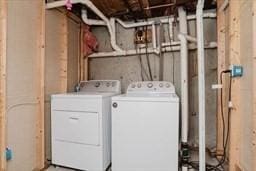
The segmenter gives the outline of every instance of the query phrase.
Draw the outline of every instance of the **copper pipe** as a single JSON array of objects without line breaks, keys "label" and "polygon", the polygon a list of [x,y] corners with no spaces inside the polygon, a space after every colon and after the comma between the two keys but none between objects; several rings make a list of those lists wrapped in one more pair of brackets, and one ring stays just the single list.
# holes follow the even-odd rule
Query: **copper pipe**
[{"label": "copper pipe", "polygon": [[146,10],[147,10],[159,8],[170,7],[176,5],[176,0],[174,0],[174,2],[166,4],[158,5],[149,7],[149,6],[145,8],[143,9]]}]

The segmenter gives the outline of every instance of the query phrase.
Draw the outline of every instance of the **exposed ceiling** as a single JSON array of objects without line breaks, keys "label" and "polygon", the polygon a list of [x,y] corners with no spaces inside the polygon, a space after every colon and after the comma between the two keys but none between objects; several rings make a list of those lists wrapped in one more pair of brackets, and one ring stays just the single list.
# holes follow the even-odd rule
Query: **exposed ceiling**
[{"label": "exposed ceiling", "polygon": [[[197,0],[90,0],[108,17],[117,17],[121,18],[125,20],[132,20],[143,19],[152,17],[156,17],[174,14],[176,14],[178,5],[179,6],[184,6],[188,12],[192,12],[195,11]],[[216,8],[216,0],[205,0],[205,9],[209,9]],[[72,10],[76,15],[80,16],[81,9],[84,6],[80,5],[74,5],[73,10]],[[90,17],[95,17],[92,12]],[[48,1],[57,1],[55,0],[45,0]]]},{"label": "exposed ceiling", "polygon": [[[120,17],[126,19],[139,19],[149,17],[155,17],[173,14],[176,10],[178,6],[182,5],[186,7],[188,11],[194,11],[196,6],[197,0],[92,0],[92,1],[106,16],[111,17],[111,16]],[[216,1],[214,0],[205,0],[205,6],[207,9],[216,7]]]}]

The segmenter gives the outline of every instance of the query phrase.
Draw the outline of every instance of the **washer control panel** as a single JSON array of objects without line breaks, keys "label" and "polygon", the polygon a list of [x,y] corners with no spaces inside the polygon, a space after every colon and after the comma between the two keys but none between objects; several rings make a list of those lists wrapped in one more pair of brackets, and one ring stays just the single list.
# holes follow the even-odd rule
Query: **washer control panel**
[{"label": "washer control panel", "polygon": [[91,80],[89,81],[81,81],[80,84],[80,91],[83,92],[116,92],[120,93],[121,92],[121,88],[120,81],[118,80]]},{"label": "washer control panel", "polygon": [[174,85],[170,82],[162,81],[143,81],[141,82],[134,82],[129,85],[127,90],[127,94],[138,93],[175,93],[175,89]]}]

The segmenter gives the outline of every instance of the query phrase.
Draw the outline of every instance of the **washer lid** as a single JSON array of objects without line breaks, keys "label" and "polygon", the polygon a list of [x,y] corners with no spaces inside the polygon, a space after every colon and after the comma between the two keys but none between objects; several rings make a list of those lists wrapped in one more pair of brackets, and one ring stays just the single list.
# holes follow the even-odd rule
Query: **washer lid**
[{"label": "washer lid", "polygon": [[175,93],[175,89],[174,85],[170,82],[162,81],[144,81],[140,82],[136,82],[132,83],[128,86],[127,93],[128,94],[167,94]]},{"label": "washer lid", "polygon": [[178,96],[174,93],[164,93],[162,94],[125,94],[117,96],[112,97],[112,101],[129,101],[134,102],[138,101],[139,102],[173,102],[178,103],[179,101],[179,100]]}]

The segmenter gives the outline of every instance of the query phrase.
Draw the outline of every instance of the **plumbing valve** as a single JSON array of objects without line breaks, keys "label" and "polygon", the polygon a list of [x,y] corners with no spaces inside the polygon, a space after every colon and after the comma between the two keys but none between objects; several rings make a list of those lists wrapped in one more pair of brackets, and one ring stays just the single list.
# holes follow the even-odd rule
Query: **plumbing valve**
[{"label": "plumbing valve", "polygon": [[182,143],[181,146],[181,161],[182,165],[187,165],[189,161],[190,156],[189,149],[189,145],[186,143]]}]

